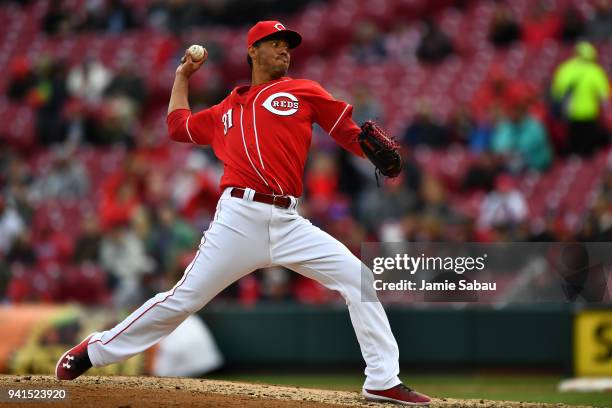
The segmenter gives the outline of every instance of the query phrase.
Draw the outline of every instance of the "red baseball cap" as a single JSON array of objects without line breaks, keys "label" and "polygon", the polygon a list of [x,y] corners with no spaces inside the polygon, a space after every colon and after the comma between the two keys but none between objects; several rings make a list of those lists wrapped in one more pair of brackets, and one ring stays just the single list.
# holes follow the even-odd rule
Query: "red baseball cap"
[{"label": "red baseball cap", "polygon": [[249,31],[247,37],[247,48],[253,45],[254,43],[267,37],[281,32],[289,44],[289,48],[292,49],[298,46],[302,41],[302,37],[298,32],[286,29],[284,25],[278,21],[260,21],[253,26]]}]

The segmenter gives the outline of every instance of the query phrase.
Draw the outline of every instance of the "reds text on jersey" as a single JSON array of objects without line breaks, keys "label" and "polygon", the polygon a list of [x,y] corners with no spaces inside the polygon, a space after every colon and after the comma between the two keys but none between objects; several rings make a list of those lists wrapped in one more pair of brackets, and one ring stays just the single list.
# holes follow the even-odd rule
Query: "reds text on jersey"
[{"label": "reds text on jersey", "polygon": [[271,194],[287,194],[299,197],[303,192],[302,177],[312,135],[312,124],[317,123],[343,147],[357,155],[364,156],[356,139],[361,129],[351,120],[352,106],[333,97],[314,81],[284,77],[253,87],[246,86],[237,87],[221,103],[192,115],[188,109],[179,109],[170,113],[167,119],[170,135],[173,140],[204,145],[211,145],[216,155],[224,164],[224,173],[220,185],[222,190],[228,187],[252,188],[256,191]]}]

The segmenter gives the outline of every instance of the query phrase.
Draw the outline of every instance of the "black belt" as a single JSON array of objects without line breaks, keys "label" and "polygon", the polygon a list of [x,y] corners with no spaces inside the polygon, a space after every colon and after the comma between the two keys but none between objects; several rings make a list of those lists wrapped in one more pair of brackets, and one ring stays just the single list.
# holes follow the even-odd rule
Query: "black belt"
[{"label": "black belt", "polygon": [[[280,208],[287,209],[291,207],[292,201],[290,196],[285,195],[281,196],[277,195],[272,195],[256,192],[255,192],[252,198],[252,201],[273,205]],[[237,198],[244,198],[245,189],[239,188],[232,188],[231,192],[231,196]]]}]

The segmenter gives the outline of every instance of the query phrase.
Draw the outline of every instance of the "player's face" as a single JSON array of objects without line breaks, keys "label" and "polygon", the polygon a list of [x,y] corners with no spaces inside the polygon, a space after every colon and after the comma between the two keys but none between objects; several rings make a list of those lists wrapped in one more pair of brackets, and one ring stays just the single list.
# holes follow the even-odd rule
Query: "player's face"
[{"label": "player's face", "polygon": [[271,40],[261,42],[254,52],[256,54],[252,57],[254,64],[254,69],[258,69],[268,73],[274,78],[278,78],[286,75],[290,62],[290,56],[289,45],[286,40],[278,39],[273,39]]}]

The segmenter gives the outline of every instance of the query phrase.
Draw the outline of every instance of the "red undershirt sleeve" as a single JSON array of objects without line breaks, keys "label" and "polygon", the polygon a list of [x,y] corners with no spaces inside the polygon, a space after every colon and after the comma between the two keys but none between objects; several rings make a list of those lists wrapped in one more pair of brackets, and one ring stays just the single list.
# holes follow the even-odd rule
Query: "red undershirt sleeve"
[{"label": "red undershirt sleeve", "polygon": [[201,145],[209,145],[213,142],[215,133],[215,106],[209,109],[205,109],[193,115],[189,109],[177,109],[171,112],[167,117],[167,123],[169,135],[171,139],[179,142],[190,143]]},{"label": "red undershirt sleeve", "polygon": [[189,143],[193,143],[190,139],[186,130],[186,122],[187,118],[191,115],[191,111],[188,109],[177,109],[168,114],[166,121],[170,138],[175,141]]}]

